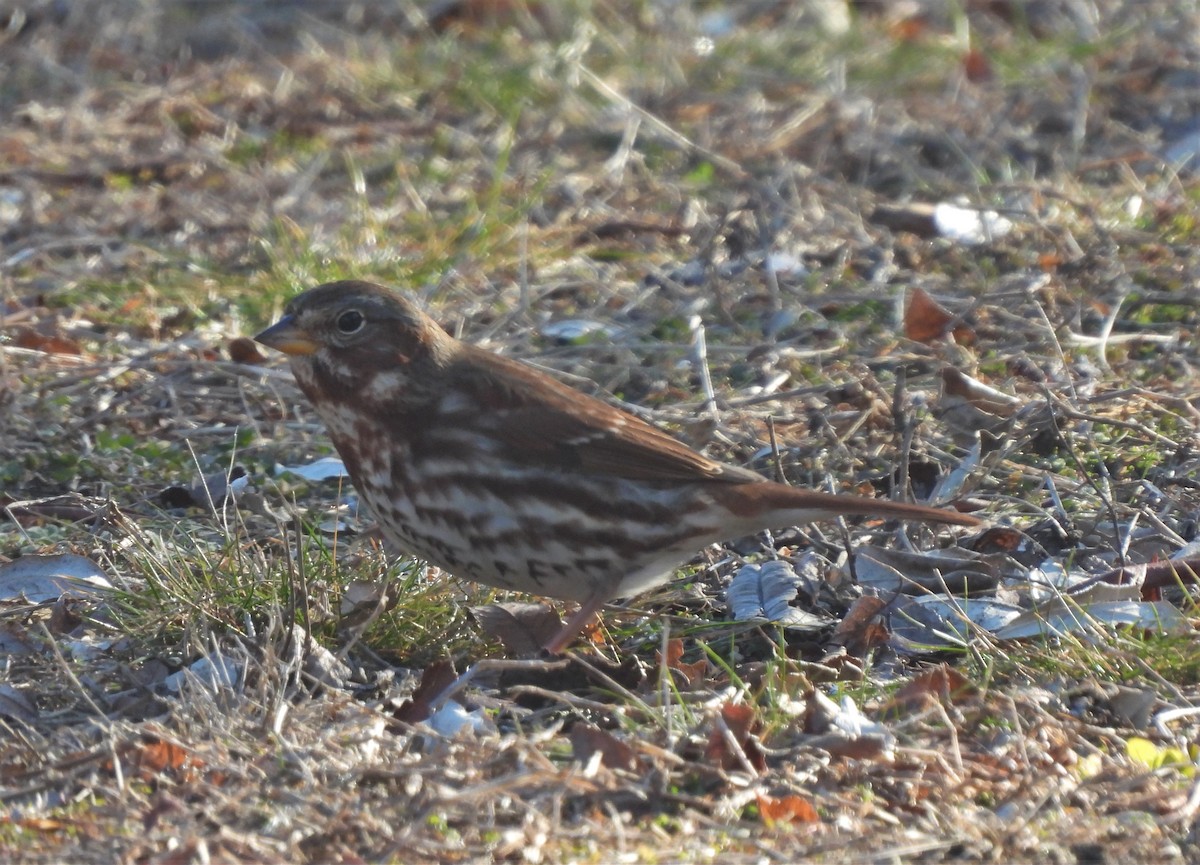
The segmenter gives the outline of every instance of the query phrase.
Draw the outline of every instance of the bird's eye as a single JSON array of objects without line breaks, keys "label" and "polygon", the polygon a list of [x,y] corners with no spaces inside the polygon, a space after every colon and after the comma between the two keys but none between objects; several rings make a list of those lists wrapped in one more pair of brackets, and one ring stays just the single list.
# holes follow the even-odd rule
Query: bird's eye
[{"label": "bird's eye", "polygon": [[341,333],[345,335],[353,334],[361,330],[365,323],[365,318],[362,313],[356,310],[350,310],[340,314],[336,320],[336,326]]}]

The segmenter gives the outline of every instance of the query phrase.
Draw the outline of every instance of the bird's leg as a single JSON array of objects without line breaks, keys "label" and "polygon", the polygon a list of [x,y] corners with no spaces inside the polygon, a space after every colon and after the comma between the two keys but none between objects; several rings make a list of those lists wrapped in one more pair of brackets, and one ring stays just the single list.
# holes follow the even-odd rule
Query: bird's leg
[{"label": "bird's leg", "polygon": [[594,595],[580,605],[579,609],[567,622],[557,635],[543,646],[543,651],[551,655],[559,655],[567,646],[597,615],[606,602],[608,596],[602,595]]}]

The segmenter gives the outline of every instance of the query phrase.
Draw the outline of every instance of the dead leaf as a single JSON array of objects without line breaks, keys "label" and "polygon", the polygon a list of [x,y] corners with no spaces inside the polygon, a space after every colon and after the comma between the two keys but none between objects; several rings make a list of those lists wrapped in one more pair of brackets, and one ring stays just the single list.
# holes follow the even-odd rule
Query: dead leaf
[{"label": "dead leaf", "polygon": [[944,337],[959,319],[938,303],[923,289],[918,286],[913,288],[909,295],[909,301],[904,313],[904,334],[908,338],[921,343],[930,344]]},{"label": "dead leaf", "polygon": [[428,25],[434,32],[441,33],[451,28],[459,33],[492,32],[499,28],[511,26],[523,26],[533,23],[545,27],[553,21],[553,3],[548,9],[544,4],[522,0],[437,0],[426,9],[425,14]]},{"label": "dead leaf", "polygon": [[184,508],[188,507],[219,508],[226,502],[247,489],[251,479],[244,466],[236,465],[227,472],[223,470],[204,476],[196,483],[189,487],[174,485],[164,489],[159,494],[160,503],[167,508]]},{"label": "dead leaf", "polygon": [[0,623],[0,656],[23,654],[31,652],[35,650],[36,643],[28,637],[28,633],[20,624],[10,619]]},{"label": "dead leaf", "polygon": [[596,753],[600,753],[602,764],[610,768],[637,771],[640,767],[640,761],[633,748],[610,733],[587,723],[577,722],[571,728],[569,733],[573,751],[573,760],[586,765]]},{"label": "dead leaf", "polygon": [[889,635],[887,627],[883,621],[882,612],[886,605],[882,599],[863,595],[855,601],[841,622],[836,626],[830,642],[845,647],[850,654],[860,658],[864,657],[874,648],[887,642]]},{"label": "dead leaf", "polygon": [[993,633],[1006,626],[1022,614],[1022,607],[990,598],[947,597],[943,594],[928,594],[913,598],[900,599],[894,605],[889,617],[891,647],[898,652],[916,655],[926,655],[949,649],[960,650],[970,642],[976,628]]},{"label": "dead leaf", "polygon": [[944,664],[916,675],[895,694],[884,710],[885,714],[890,714],[897,717],[904,717],[923,710],[932,703],[940,702],[946,705],[958,705],[977,694],[977,690],[962,673]]},{"label": "dead leaf", "polygon": [[398,592],[390,591],[391,586],[390,582],[375,580],[354,580],[347,585],[343,593],[339,604],[340,624],[343,628],[361,625],[377,613],[392,609],[399,600]]},{"label": "dead leaf", "polygon": [[855,760],[871,760],[891,763],[894,759],[894,744],[886,734],[852,734],[836,731],[803,739],[805,747],[822,750],[834,757]]},{"label": "dead leaf", "polygon": [[[686,663],[682,661],[684,650],[683,639],[675,638],[668,641],[667,650],[666,666],[672,670],[678,671],[689,685],[702,680],[708,668],[708,661],[703,658],[696,662]],[[663,661],[662,652],[656,650],[656,665],[661,665]]]},{"label": "dead leaf", "polygon": [[967,79],[974,83],[981,83],[991,80],[994,75],[991,63],[985,54],[977,50],[973,49],[966,52],[962,58],[962,66]]},{"label": "dead leaf", "polygon": [[898,42],[913,42],[918,40],[930,30],[930,24],[927,18],[921,14],[914,14],[891,22],[888,28],[889,35]]},{"label": "dead leaf", "polygon": [[758,811],[762,820],[769,828],[780,822],[793,823],[810,823],[819,822],[819,816],[811,801],[804,797],[794,794],[776,797],[759,794],[757,798]]},{"label": "dead leaf", "polygon": [[251,365],[259,365],[267,362],[267,357],[259,350],[257,345],[252,339],[245,337],[237,337],[229,341],[227,348],[230,359],[236,363]]},{"label": "dead leaf", "polygon": [[53,604],[48,625],[50,632],[54,634],[69,634],[77,629],[83,623],[83,619],[76,610],[80,603],[77,599],[61,595]]},{"label": "dead leaf", "polygon": [[563,622],[549,604],[506,602],[470,608],[484,633],[502,643],[511,655],[518,657],[533,657],[563,629]]},{"label": "dead leaf", "polygon": [[17,347],[51,354],[72,355],[77,356],[82,355],[82,349],[79,343],[59,333],[44,333],[29,327],[17,327],[12,339],[13,344]]},{"label": "dead leaf", "polygon": [[953,367],[947,367],[942,370],[942,395],[960,397],[973,407],[988,414],[1001,418],[1010,417],[1023,406],[1022,400],[1015,396],[1003,392],[965,374]]},{"label": "dead leaf", "polygon": [[65,830],[69,828],[74,824],[50,818],[24,818],[18,821],[19,825],[23,828],[43,832],[57,832]]},{"label": "dead leaf", "polygon": [[[726,703],[720,710],[721,719],[729,732],[728,736],[720,725],[716,725],[710,734],[705,753],[707,758],[716,762],[725,770],[743,769],[745,761],[758,772],[766,771],[765,755],[752,736],[758,730],[759,724],[753,707],[745,704]],[[733,747],[740,748],[744,760],[733,751]]]},{"label": "dead leaf", "polygon": [[915,202],[897,205],[883,204],[876,207],[870,214],[868,218],[871,222],[881,225],[895,232],[906,232],[924,238],[937,236],[937,228],[934,222],[934,205],[921,202]]},{"label": "dead leaf", "polygon": [[403,703],[392,715],[396,720],[410,724],[419,724],[433,715],[432,701],[456,680],[457,674],[452,661],[448,659],[442,659],[428,666],[423,673],[421,681],[410,698]]},{"label": "dead leaf", "polygon": [[919,552],[864,545],[855,549],[854,569],[859,585],[881,592],[898,592],[916,594],[927,591],[977,595],[994,589],[1003,577],[1016,577],[1024,574],[1024,570],[1015,566],[1003,553],[983,555],[959,547]]},{"label": "dead leaf", "polygon": [[[195,756],[190,750],[176,743],[163,740],[156,737],[149,737],[146,741],[129,743],[119,748],[119,754],[122,761],[122,770],[127,774],[135,775],[144,780],[153,780],[164,774],[172,774],[180,776],[184,780],[191,780],[195,775],[196,771],[204,768],[204,761]],[[113,769],[111,759],[104,764],[109,771]]]},{"label": "dead leaf", "polygon": [[0,715],[16,720],[31,724],[37,720],[38,714],[36,708],[24,692],[7,683],[0,683]]},{"label": "dead leaf", "polygon": [[762,620],[784,624],[785,626],[815,630],[827,627],[830,621],[827,617],[812,614],[791,605],[803,581],[788,561],[773,560],[760,564],[748,564],[739,568],[726,590],[726,601],[735,620],[740,621]]},{"label": "dead leaf", "polygon": [[0,600],[22,600],[38,603],[55,600],[67,593],[79,597],[94,595],[113,588],[104,571],[88,558],[73,554],[53,555],[26,555],[0,566]]}]

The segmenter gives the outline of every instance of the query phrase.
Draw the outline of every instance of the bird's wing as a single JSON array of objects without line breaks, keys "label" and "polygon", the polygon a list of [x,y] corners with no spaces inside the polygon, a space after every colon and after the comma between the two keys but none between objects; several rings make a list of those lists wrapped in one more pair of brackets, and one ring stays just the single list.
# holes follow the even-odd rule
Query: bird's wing
[{"label": "bird's wing", "polygon": [[704,480],[742,482],[763,481],[762,477],[748,470],[723,464],[703,456],[664,432],[634,416],[577,391],[524,364],[489,353],[478,352],[457,379],[475,396],[480,409],[471,420],[511,447],[510,456],[585,474],[603,474],[641,480]]}]

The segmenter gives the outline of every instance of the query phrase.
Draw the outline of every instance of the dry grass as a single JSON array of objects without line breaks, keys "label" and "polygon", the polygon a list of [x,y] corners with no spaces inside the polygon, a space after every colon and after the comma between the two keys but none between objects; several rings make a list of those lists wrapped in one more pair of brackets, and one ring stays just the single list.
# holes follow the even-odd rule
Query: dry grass
[{"label": "dry grass", "polygon": [[[442,657],[464,666],[502,653],[467,612],[493,595],[384,558],[369,541],[328,530],[348,491],[274,473],[330,452],[321,430],[282,371],[228,359],[231,338],[255,332],[297,288],[351,274],[413,289],[452,330],[612,395],[719,456],[811,485],[929,491],[988,425],[983,455],[960,489],[992,523],[1018,527],[1022,546],[973,552],[1094,572],[1177,554],[1196,537],[1197,194],[1193,173],[1169,160],[1196,112],[1194,16],[1167,3],[966,3],[957,13],[863,4],[459,3],[431,22],[416,4],[111,2],[0,5],[0,280],[0,555],[76,550],[102,564],[122,592],[108,601],[0,607],[1,853],[7,861],[841,861],[1194,859],[1197,643],[1193,636],[1101,628],[1064,639],[1000,643],[980,635],[956,655],[907,658],[863,632],[782,632],[727,620],[720,592],[741,559],[771,552],[761,539],[706,552],[680,580],[606,617],[608,633],[565,664],[518,663],[478,676],[449,699]],[[1014,230],[974,247],[929,234],[912,204],[958,201],[1003,212]],[[168,510],[159,491],[240,465],[250,480],[235,504]],[[1017,398],[1011,417],[986,416],[938,391],[948,365]],[[874,528],[811,527],[773,539],[785,557],[811,549],[834,561]],[[902,312],[919,286],[966,326],[954,336],[914,339]],[[839,621],[862,595],[846,565],[826,567],[806,606]],[[237,681],[170,691],[164,678],[206,656],[229,660]],[[478,727],[437,735],[418,716],[454,704]],[[602,335],[561,341],[545,327],[569,318],[603,325]],[[772,253],[801,260],[804,272],[765,265]],[[704,324],[708,355],[695,351],[695,315]],[[1194,618],[1186,586],[1166,593]],[[1128,743],[1151,739],[1151,759]]]}]

